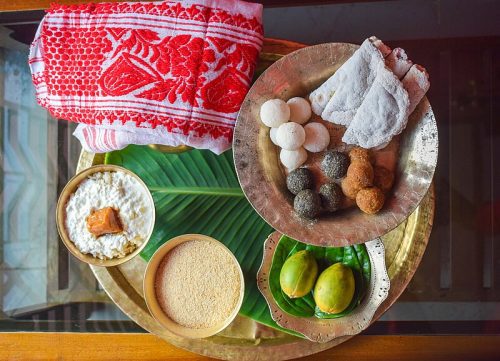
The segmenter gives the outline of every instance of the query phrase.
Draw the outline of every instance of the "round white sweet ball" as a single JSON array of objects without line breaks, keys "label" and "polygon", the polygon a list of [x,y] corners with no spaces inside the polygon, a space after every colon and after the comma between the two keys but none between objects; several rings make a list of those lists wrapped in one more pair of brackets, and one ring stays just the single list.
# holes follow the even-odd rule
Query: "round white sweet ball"
[{"label": "round white sweet ball", "polygon": [[299,124],[293,122],[289,122],[283,124],[278,127],[276,134],[276,140],[278,145],[282,148],[286,150],[293,150],[297,149],[302,146],[305,140],[305,132],[303,127]]},{"label": "round white sweet ball", "polygon": [[280,153],[280,160],[283,165],[290,171],[295,169],[299,167],[304,164],[307,159],[307,151],[301,147],[296,150],[288,150],[282,149]]},{"label": "round white sweet ball", "polygon": [[271,128],[270,131],[270,138],[273,143],[273,144],[278,145],[277,139],[276,136],[278,128]]},{"label": "round white sweet ball", "polygon": [[282,124],[288,122],[290,118],[290,109],[287,103],[280,99],[271,99],[262,104],[260,111],[260,117],[262,121],[266,126],[274,128],[274,127],[278,127]]},{"label": "round white sweet ball", "polygon": [[305,141],[303,146],[307,151],[312,152],[320,152],[326,149],[330,142],[330,135],[327,128],[322,124],[317,122],[313,122],[304,126],[305,134]]},{"label": "round white sweet ball", "polygon": [[295,97],[288,100],[287,103],[290,109],[290,121],[297,123],[302,124],[306,123],[311,117],[311,107],[309,103],[306,99],[299,97]]}]

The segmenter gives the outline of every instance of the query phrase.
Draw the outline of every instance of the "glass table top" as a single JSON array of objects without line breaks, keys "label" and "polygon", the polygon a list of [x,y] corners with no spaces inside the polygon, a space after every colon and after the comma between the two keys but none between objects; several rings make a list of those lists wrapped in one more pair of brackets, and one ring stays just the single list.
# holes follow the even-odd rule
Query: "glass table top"
[{"label": "glass table top", "polygon": [[[421,264],[408,288],[397,302],[384,316],[365,332],[370,334],[409,333],[445,334],[454,333],[496,333],[500,327],[500,129],[500,30],[495,1],[477,0],[472,8],[469,1],[415,1],[405,0],[264,8],[265,36],[313,44],[328,42],[359,42],[371,35],[376,35],[390,45],[404,48],[414,61],[424,65],[430,74],[432,84],[428,96],[438,121],[440,144],[439,160],[435,177],[436,197],[436,214],[429,244]],[[70,256],[59,239],[55,224],[55,206],[59,192],[75,171],[81,147],[71,133],[76,125],[53,119],[36,102],[27,61],[28,47],[43,13],[39,12],[0,13],[0,130],[1,180],[0,301],[0,331],[28,330],[45,331],[135,332],[142,330],[115,306],[100,287],[88,266]]]}]

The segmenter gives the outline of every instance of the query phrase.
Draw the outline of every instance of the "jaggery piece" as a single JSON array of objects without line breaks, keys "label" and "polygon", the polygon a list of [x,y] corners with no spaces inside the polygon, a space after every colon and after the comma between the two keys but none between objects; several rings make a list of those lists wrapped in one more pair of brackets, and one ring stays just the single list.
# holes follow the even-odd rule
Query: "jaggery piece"
[{"label": "jaggery piece", "polygon": [[364,188],[372,185],[374,176],[373,168],[369,162],[360,161],[356,161],[351,163],[347,171],[347,177],[354,183],[352,184],[357,184],[360,188]]},{"label": "jaggery piece", "polygon": [[378,166],[374,168],[374,178],[373,185],[381,189],[384,193],[388,192],[392,187],[394,182],[394,176],[393,172],[384,167]]},{"label": "jaggery piece", "polygon": [[106,207],[101,209],[93,211],[86,219],[88,231],[96,237],[106,234],[120,233],[123,229],[119,218],[118,211],[111,207]]},{"label": "jaggery piece", "polygon": [[375,187],[368,187],[370,188],[365,188],[359,191],[356,196],[356,203],[359,208],[364,212],[368,214],[374,214],[378,212],[383,206],[385,201],[385,197],[383,192],[379,188]]}]

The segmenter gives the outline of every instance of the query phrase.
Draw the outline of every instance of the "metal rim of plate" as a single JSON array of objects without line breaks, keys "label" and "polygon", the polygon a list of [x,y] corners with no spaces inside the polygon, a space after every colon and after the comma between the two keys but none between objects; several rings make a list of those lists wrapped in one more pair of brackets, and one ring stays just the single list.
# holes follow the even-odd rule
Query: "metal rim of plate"
[{"label": "metal rim of plate", "polygon": [[[234,162],[239,182],[247,199],[260,216],[276,230],[293,238],[312,245],[337,247],[366,242],[379,237],[394,229],[406,219],[416,208],[423,198],[431,185],[437,163],[438,149],[438,134],[436,121],[428,99],[424,98],[410,116],[405,131],[393,141],[399,145],[394,154],[398,159],[395,173],[396,181],[382,210],[374,215],[365,214],[355,207],[344,209],[332,215],[321,216],[313,220],[308,220],[297,215],[293,208],[292,194],[287,190],[285,177],[279,159],[279,149],[270,141],[269,128],[262,124],[259,114],[261,105],[267,100],[277,98],[285,100],[297,96],[305,96],[315,89],[333,74],[356,50],[359,46],[346,43],[325,43],[304,48],[287,55],[274,63],[255,81],[244,100],[235,126],[233,144]],[[336,150],[346,146],[340,142],[344,127],[336,126],[336,137],[332,138]],[[380,151],[387,151],[388,147]]]},{"label": "metal rim of plate", "polygon": [[[255,321],[240,316],[225,330],[218,335],[205,339],[193,340],[181,338],[168,332],[159,325],[149,313],[142,292],[142,279],[147,263],[138,256],[131,261],[119,266],[106,268],[90,266],[95,276],[112,301],[129,317],[141,327],[177,347],[206,356],[223,359],[248,360],[275,360],[279,359],[284,360],[306,356],[326,350],[348,340],[351,336],[342,337],[326,343],[315,343],[266,328],[261,329]],[[391,283],[388,297],[375,313],[372,322],[378,319],[398,298],[407,286],[418,266],[425,251],[432,228],[435,208],[434,187],[431,187],[420,204],[407,220],[385,236],[381,237],[386,249],[386,264]],[[104,164],[104,155],[84,152],[80,156],[77,172],[94,165]]]}]

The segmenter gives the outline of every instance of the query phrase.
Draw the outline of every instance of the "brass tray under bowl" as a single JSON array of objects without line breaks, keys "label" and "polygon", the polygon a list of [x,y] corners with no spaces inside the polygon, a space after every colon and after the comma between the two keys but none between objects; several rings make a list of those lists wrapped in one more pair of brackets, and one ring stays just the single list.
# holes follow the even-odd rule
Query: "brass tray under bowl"
[{"label": "brass tray under bowl", "polygon": [[[315,343],[271,329],[245,317],[238,316],[232,324],[218,335],[203,339],[194,340],[180,337],[164,329],[150,314],[143,296],[143,277],[147,263],[139,256],[126,263],[115,267],[105,267],[89,266],[106,292],[119,308],[141,327],[174,345],[192,352],[220,359],[247,360],[285,360],[317,353],[335,346],[347,340],[352,336],[340,337],[326,343]],[[375,313],[372,323],[378,319],[399,297],[410,281],[419,264],[427,245],[434,216],[434,189],[432,186],[420,204],[407,220],[382,238],[386,251],[386,263],[391,285],[388,297]],[[82,152],[78,166],[78,172],[93,165],[104,163],[104,155]]]},{"label": "brass tray under bowl", "polygon": [[[238,178],[245,195],[254,208],[270,226],[278,231],[302,242],[320,246],[331,246],[336,247],[365,242],[380,237],[396,227],[413,212],[427,192],[432,181],[437,162],[438,148],[438,135],[437,126],[430,103],[425,97],[410,116],[405,130],[381,150],[373,152],[376,164],[394,171],[395,182],[381,211],[373,215],[365,214],[355,206],[347,207],[332,214],[319,215],[315,220],[309,220],[297,215],[293,207],[293,196],[286,187],[285,171],[279,160],[279,148],[272,143],[269,134],[270,129],[261,122],[259,114],[261,105],[268,100],[277,98],[285,100],[298,96],[306,97],[336,71],[358,49],[357,45],[342,43],[327,43],[307,47],[289,54],[272,64],[253,84],[243,102],[235,127],[233,144],[234,162]],[[345,127],[324,121],[314,114],[311,122],[319,122],[326,126],[330,134],[330,149],[346,152],[351,148],[341,141]],[[319,169],[323,153],[309,153],[305,165],[313,173],[317,187],[329,181]]]},{"label": "brass tray under bowl", "polygon": [[[280,332],[259,324],[249,318],[238,316],[229,327],[217,335],[209,338],[196,340],[179,337],[163,329],[150,314],[143,296],[143,277],[147,263],[140,257],[135,257],[131,261],[116,267],[102,267],[90,266],[94,274],[108,295],[122,311],[141,327],[174,345],[192,352],[220,359],[249,360],[286,360],[314,354],[330,348],[348,340],[351,336],[342,337],[326,343],[315,343]],[[372,322],[378,319],[397,299],[407,286],[418,266],[425,251],[432,227],[435,206],[434,189],[432,185],[420,204],[407,220],[382,238],[386,251],[386,264],[391,283],[388,297],[376,312]],[[260,64],[273,62],[278,57],[274,54],[286,54],[304,45],[282,40],[265,39],[264,50],[260,57]],[[77,172],[104,162],[104,155],[82,152],[80,157]]]}]

